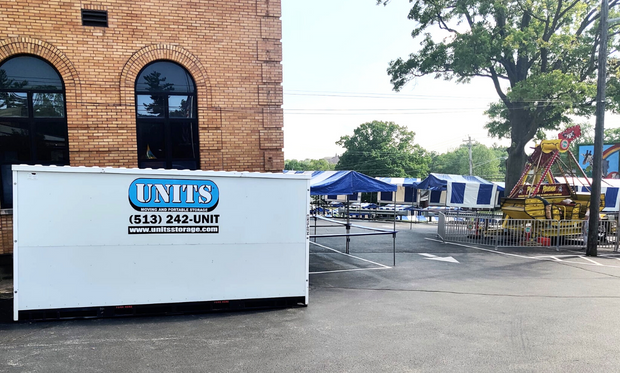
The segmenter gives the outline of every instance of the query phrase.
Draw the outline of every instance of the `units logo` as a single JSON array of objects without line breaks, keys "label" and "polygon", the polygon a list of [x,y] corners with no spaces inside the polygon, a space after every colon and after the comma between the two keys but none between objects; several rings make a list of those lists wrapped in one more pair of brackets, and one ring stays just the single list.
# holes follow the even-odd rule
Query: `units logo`
[{"label": "units logo", "polygon": [[147,179],[141,178],[133,181],[130,186],[128,191],[130,204],[136,211],[167,212],[181,212],[190,211],[197,212],[199,211],[206,212],[214,210],[217,206],[219,202],[219,188],[213,181],[207,180],[154,179]]}]

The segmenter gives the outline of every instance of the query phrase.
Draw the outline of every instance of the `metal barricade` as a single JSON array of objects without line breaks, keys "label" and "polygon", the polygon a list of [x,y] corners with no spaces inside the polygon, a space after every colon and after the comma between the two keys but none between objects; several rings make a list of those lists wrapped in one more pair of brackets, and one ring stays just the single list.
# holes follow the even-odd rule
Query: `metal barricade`
[{"label": "metal barricade", "polygon": [[[314,221],[314,234],[309,234],[308,236],[310,240],[317,241],[317,238],[340,237],[345,237],[346,241],[346,246],[345,253],[349,255],[349,245],[351,236],[352,237],[387,235],[392,235],[392,243],[393,265],[396,266],[396,233],[399,231],[386,229],[363,226],[354,224],[350,224],[350,222],[343,222],[315,215],[311,216]],[[317,234],[317,227],[344,227],[347,233],[341,234]],[[350,228],[357,228],[367,232],[357,233],[350,233]],[[327,224],[318,225],[317,222],[319,219]],[[310,226],[308,226],[308,234],[310,231]]]},{"label": "metal barricade", "polygon": [[[567,247],[580,248],[585,247],[587,234],[583,220],[545,220],[523,219],[503,219],[500,215],[466,214],[448,214],[440,213],[438,229],[438,237],[444,241],[460,243],[466,243],[499,247],[525,247],[532,246],[555,247]],[[600,219],[597,239],[599,248],[617,251],[619,242],[618,221],[615,216],[610,219]]]}]

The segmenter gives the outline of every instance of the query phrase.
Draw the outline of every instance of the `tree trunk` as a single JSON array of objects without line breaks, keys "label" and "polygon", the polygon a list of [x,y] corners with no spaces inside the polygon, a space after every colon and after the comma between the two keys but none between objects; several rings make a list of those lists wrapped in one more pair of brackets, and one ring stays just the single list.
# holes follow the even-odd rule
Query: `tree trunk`
[{"label": "tree trunk", "polygon": [[513,141],[511,146],[507,149],[508,155],[506,162],[505,196],[508,197],[513,188],[519,180],[523,171],[523,169],[528,157],[524,151],[524,147],[527,142],[517,142]]},{"label": "tree trunk", "polygon": [[511,130],[511,146],[507,149],[508,155],[506,163],[506,178],[505,183],[506,190],[505,195],[508,196],[521,177],[524,167],[528,157],[524,149],[526,145],[534,136],[537,132],[538,128],[527,111],[518,109],[511,110],[510,118]]}]

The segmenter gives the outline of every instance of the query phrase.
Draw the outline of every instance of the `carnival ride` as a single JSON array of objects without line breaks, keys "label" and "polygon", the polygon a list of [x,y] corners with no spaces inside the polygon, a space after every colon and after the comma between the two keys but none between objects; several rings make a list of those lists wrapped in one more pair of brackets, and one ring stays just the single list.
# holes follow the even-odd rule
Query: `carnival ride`
[{"label": "carnival ride", "polygon": [[[568,180],[575,178],[575,171],[580,172],[589,184],[589,180],[570,149],[570,144],[582,134],[579,126],[573,126],[559,134],[558,139],[548,140],[543,140],[534,149],[526,164],[519,180],[510,193],[501,203],[501,209],[504,215],[502,227],[503,232],[509,231],[512,233],[525,232],[534,237],[558,237],[576,235],[580,234],[582,230],[582,223],[590,206],[590,193],[577,193],[571,186]],[[564,153],[568,155],[567,159],[571,165],[567,165],[559,156]],[[600,212],[604,207],[604,195],[601,195]]]}]

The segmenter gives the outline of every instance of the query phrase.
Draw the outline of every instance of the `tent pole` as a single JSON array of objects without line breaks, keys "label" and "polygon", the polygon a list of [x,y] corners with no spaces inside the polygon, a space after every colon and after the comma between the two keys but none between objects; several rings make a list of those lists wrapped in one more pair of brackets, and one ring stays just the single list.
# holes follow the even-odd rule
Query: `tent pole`
[{"label": "tent pole", "polygon": [[349,254],[349,250],[350,236],[349,238],[350,230],[350,216],[349,211],[350,199],[350,195],[347,195],[346,202],[346,212],[347,216],[346,231],[347,236],[346,237],[346,242],[345,249],[346,254]]},{"label": "tent pole", "polygon": [[[316,236],[317,234],[317,217],[315,214],[314,219],[314,235]],[[317,242],[317,238],[315,237],[314,238],[314,242]]]},{"label": "tent pole", "polygon": [[380,196],[379,192],[374,192],[375,194],[375,203],[374,201],[375,206],[373,210],[375,210],[374,212],[373,221],[377,221],[378,220],[379,204],[379,196]]},{"label": "tent pole", "polygon": [[396,190],[394,193],[393,201],[394,205],[393,212],[394,212],[393,223],[394,229],[392,230],[396,230]]},{"label": "tent pole", "polygon": [[[395,192],[394,190],[394,196],[393,200],[394,204],[393,231],[396,232],[396,195],[398,188]],[[394,267],[396,263],[395,260],[396,259],[395,252],[395,241],[396,235],[397,234],[393,233],[393,265]]]},{"label": "tent pole", "polygon": [[[410,218],[410,230],[412,230],[413,221],[414,205],[414,195],[416,191],[417,190],[412,188],[412,194],[411,199],[412,199],[411,203]],[[406,189],[405,190],[406,192]]]}]

